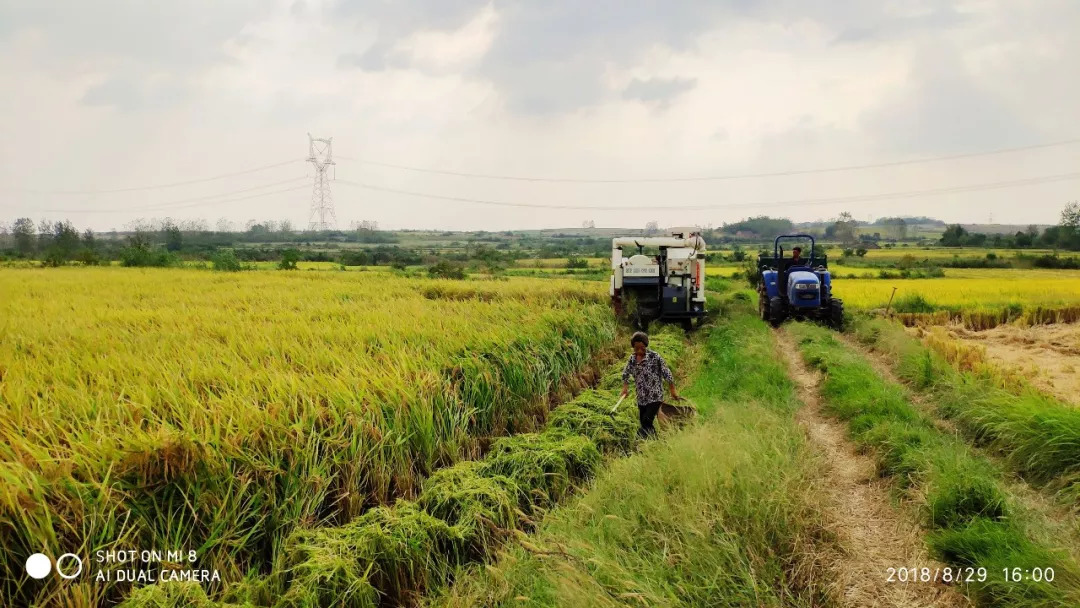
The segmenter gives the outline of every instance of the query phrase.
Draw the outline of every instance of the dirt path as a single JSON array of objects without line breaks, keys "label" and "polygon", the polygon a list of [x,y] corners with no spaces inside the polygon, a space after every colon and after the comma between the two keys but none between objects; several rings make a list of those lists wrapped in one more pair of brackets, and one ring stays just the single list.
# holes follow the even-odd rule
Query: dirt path
[{"label": "dirt path", "polygon": [[825,486],[832,503],[828,513],[830,527],[837,535],[846,554],[829,565],[834,579],[833,594],[843,605],[855,607],[959,607],[972,605],[957,590],[943,584],[888,582],[889,568],[944,567],[926,554],[918,525],[891,506],[887,487],[876,477],[874,463],[870,457],[856,453],[841,424],[822,413],[818,390],[821,375],[805,365],[792,338],[782,329],[777,331],[779,356],[785,360],[804,406],[796,417],[806,431],[811,444],[824,455],[827,464]]}]

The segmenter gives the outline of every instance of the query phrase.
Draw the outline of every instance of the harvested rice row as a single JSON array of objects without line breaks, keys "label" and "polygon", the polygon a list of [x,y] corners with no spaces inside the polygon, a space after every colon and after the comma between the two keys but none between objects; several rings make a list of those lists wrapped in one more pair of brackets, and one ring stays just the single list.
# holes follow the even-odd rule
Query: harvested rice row
[{"label": "harvested rice row", "polygon": [[[1018,517],[1017,500],[1006,491],[997,468],[952,436],[943,433],[907,399],[901,387],[881,378],[864,358],[823,328],[807,325],[793,325],[789,331],[798,339],[804,360],[826,373],[822,389],[826,411],[847,422],[850,434],[858,444],[874,449],[880,476],[891,477],[922,510],[931,553],[952,567],[976,569],[961,589],[982,606],[1072,606],[1080,602],[1080,578],[1077,567],[1066,552],[1035,539],[1045,537],[1028,522]],[[1037,579],[1050,568],[1053,582]],[[1024,574],[1015,578],[1009,575],[1018,567]]]},{"label": "harvested rice row", "polygon": [[[425,590],[447,584],[457,566],[489,557],[507,537],[529,527],[539,515],[569,495],[577,485],[591,478],[602,462],[602,453],[616,454],[631,451],[636,443],[637,422],[632,408],[624,408],[613,416],[608,413],[620,386],[621,362],[612,366],[596,387],[555,408],[544,431],[498,438],[482,460],[461,462],[436,472],[423,483],[423,490],[415,501],[399,500],[395,504],[372,509],[344,526],[295,530],[285,542],[276,570],[270,577],[252,577],[224,592],[222,604],[210,601],[199,586],[159,584],[138,589],[122,604],[126,608],[162,608],[192,604],[217,607],[232,605],[289,608],[325,606],[362,607],[408,603]],[[653,334],[650,345],[669,359],[678,359],[686,345],[679,332]]]}]

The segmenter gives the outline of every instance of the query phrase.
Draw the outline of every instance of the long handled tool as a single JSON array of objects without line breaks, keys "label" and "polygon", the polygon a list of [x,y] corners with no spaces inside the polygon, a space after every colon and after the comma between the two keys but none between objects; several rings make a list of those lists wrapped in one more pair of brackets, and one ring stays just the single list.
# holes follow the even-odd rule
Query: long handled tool
[{"label": "long handled tool", "polygon": [[610,410],[609,415],[610,415],[614,416],[615,413],[622,402],[625,398],[625,395],[621,395],[620,397],[612,409]]}]

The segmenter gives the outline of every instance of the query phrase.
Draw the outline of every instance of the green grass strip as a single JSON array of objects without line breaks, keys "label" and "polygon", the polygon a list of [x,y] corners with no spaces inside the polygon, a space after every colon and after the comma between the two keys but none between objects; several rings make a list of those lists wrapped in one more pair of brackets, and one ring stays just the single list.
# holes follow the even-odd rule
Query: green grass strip
[{"label": "green grass strip", "polygon": [[612,462],[599,475],[589,492],[548,513],[536,533],[510,546],[493,566],[474,566],[459,575],[454,588],[427,602],[432,606],[828,606],[820,573],[806,566],[811,543],[823,541],[815,460],[792,416],[798,405],[785,366],[776,358],[771,331],[753,316],[745,300],[735,300],[731,310],[705,340],[703,367],[692,384],[682,392],[695,401],[703,414],[701,423],[647,444],[641,452]]},{"label": "green grass strip", "polygon": [[901,325],[881,319],[860,318],[852,326],[859,341],[889,355],[899,376],[919,390],[931,394],[941,417],[954,420],[976,444],[996,451],[1006,459],[1011,468],[1032,482],[1067,490],[1075,501],[1079,491],[1074,484],[1080,477],[1080,410],[1033,389],[1018,394],[996,387],[992,379],[975,373],[958,371],[945,359],[905,333]]},{"label": "green grass strip", "polygon": [[[1076,606],[1080,600],[1080,585],[1075,566],[1064,553],[1033,541],[1029,523],[1013,517],[1018,512],[1000,480],[1000,473],[990,462],[971,451],[963,442],[943,433],[909,401],[902,387],[882,378],[864,358],[826,329],[804,323],[790,327],[805,360],[826,374],[821,388],[825,411],[847,422],[850,434],[858,444],[873,449],[881,476],[891,476],[921,507],[931,553],[949,565],[986,569],[986,580],[968,583],[962,589],[981,606]],[[1007,580],[1005,569],[1054,568],[1054,583],[1038,582],[1026,575],[1019,581]]]}]

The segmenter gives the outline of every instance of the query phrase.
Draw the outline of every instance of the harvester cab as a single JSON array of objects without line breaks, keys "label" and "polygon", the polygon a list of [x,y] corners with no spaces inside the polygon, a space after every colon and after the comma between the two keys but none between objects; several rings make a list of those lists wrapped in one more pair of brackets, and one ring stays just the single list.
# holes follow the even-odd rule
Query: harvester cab
[{"label": "harvester cab", "polygon": [[[678,320],[688,329],[696,318],[699,323],[705,314],[705,243],[698,228],[671,228],[666,237],[619,237],[612,240],[612,271],[609,294],[617,314],[629,316],[636,327],[643,329],[653,320]],[[630,257],[624,257],[624,249],[637,249]],[[658,252],[645,255],[646,247],[654,249]]]},{"label": "harvester cab", "polygon": [[[816,249],[814,238],[810,235],[780,235],[775,239],[773,255],[763,253],[758,256],[759,282],[759,312],[762,319],[769,322],[775,327],[788,318],[804,319],[809,318],[823,322],[838,330],[842,330],[844,318],[843,304],[840,299],[832,297],[831,275],[827,267],[827,256]],[[781,241],[809,241],[809,254],[798,257],[785,257]]]}]

